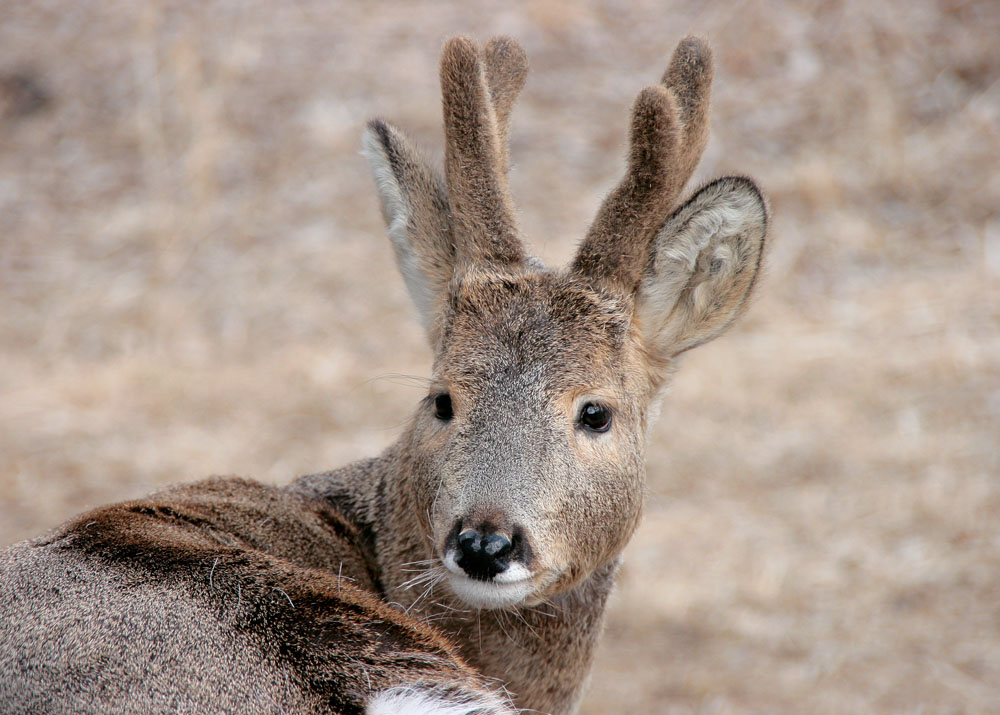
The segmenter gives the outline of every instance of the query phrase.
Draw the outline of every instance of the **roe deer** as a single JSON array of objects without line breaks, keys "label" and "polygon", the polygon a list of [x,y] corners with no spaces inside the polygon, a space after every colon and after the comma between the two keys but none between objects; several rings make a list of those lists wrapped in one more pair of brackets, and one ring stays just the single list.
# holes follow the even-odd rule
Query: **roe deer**
[{"label": "roe deer", "polygon": [[444,177],[423,161],[400,132],[383,121],[370,121],[363,140],[396,256],[434,352],[431,386],[401,438],[380,456],[278,488],[230,477],[168,488],[144,499],[98,508],[33,541],[12,546],[0,559],[0,710],[10,711],[257,711],[499,713],[520,709],[569,714],[578,708],[621,552],[639,522],[645,478],[644,451],[650,411],[680,354],[721,334],[744,309],[759,271],[767,220],[764,199],[750,179],[731,177],[708,183],[678,207],[677,200],[706,146],[712,59],[706,44],[689,37],[677,47],[661,83],[643,90],[634,104],[626,175],[604,202],[570,267],[552,271],[524,253],[507,185],[509,115],[527,74],[524,53],[513,40],[497,37],[482,47],[463,37],[446,43],[440,65],[446,144]]}]

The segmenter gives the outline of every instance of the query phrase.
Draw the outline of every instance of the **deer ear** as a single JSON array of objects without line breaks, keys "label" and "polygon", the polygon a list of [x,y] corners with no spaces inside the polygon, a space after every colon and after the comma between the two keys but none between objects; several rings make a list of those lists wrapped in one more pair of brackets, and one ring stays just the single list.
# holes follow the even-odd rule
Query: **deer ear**
[{"label": "deer ear", "polygon": [[766,203],[755,184],[747,178],[728,177],[714,181],[700,190],[668,219],[655,237],[646,271],[640,283],[636,298],[636,319],[649,352],[654,359],[665,360],[717,337],[742,313],[759,272],[767,223]]},{"label": "deer ear", "polygon": [[434,344],[439,300],[445,292],[454,271],[456,259],[446,188],[443,179],[426,164],[399,130],[380,120],[372,120],[363,134],[362,151],[372,170],[384,217],[400,271],[430,340]]}]

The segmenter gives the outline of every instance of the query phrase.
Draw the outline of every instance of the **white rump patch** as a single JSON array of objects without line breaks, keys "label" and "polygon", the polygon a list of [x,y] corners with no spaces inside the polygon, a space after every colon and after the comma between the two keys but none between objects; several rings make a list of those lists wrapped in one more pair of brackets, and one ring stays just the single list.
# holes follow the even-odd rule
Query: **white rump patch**
[{"label": "white rump patch", "polygon": [[512,715],[516,712],[505,701],[493,696],[483,694],[453,695],[444,695],[414,687],[399,687],[379,692],[369,701],[365,711],[367,715]]}]

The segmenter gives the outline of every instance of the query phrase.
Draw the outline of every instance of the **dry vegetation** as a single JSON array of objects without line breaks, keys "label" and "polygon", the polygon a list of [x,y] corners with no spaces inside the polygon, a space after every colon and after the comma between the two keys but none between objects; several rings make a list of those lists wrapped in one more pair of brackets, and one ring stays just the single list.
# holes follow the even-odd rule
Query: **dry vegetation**
[{"label": "dry vegetation", "polygon": [[0,544],[32,536],[85,508],[211,473],[241,473],[276,483],[373,453],[391,441],[421,393],[420,381],[394,375],[427,375],[430,358],[394,267],[358,142],[362,120],[378,113],[395,119],[433,153],[441,145],[436,65],[439,43],[450,34],[514,34],[527,48],[534,70],[513,119],[513,180],[523,225],[542,258],[564,261],[622,167],[626,107],[641,86],[656,79],[677,39],[691,31],[707,36],[718,51],[713,136],[699,176],[751,172],[770,195],[774,218],[768,273],[751,313],[731,335],[689,356],[651,437],[647,517],[628,554],[584,712],[844,712],[967,713],[1000,711],[1000,7],[995,1],[837,2],[475,2],[166,2],[30,0],[0,5],[0,72],[20,74],[0,85]]}]

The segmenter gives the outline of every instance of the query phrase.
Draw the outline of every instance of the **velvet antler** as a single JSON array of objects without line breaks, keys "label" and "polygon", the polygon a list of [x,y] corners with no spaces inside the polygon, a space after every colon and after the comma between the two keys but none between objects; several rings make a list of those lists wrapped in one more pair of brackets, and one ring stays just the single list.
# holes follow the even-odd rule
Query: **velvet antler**
[{"label": "velvet antler", "polygon": [[659,85],[643,89],[633,107],[628,167],[625,176],[603,203],[581,246],[573,265],[574,270],[615,290],[631,294],[638,284],[647,260],[652,239],[672,211],[679,195],[700,160],[708,135],[708,111],[713,71],[711,49],[697,37],[687,37],[679,44]]},{"label": "velvet antler", "polygon": [[440,68],[446,144],[445,159],[445,175],[458,255],[466,262],[508,265],[522,263],[524,255],[517,231],[507,180],[506,126],[513,100],[523,84],[526,68],[523,53],[513,40],[501,37],[491,41],[483,53],[470,39],[459,37],[449,41],[443,51]]},{"label": "velvet antler", "polygon": [[498,166],[501,173],[506,175],[509,167],[508,127],[510,114],[516,99],[525,84],[528,68],[526,54],[519,44],[508,36],[499,36],[490,39],[484,48],[483,55],[486,77],[496,117],[499,151]]}]

